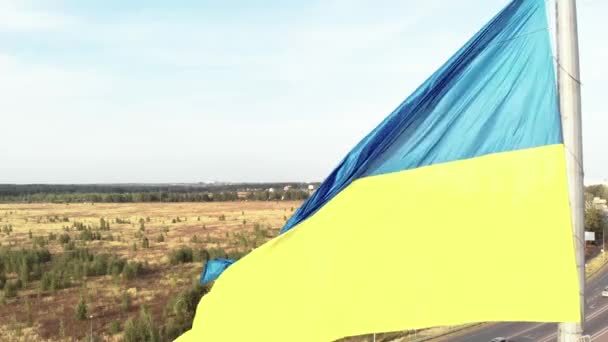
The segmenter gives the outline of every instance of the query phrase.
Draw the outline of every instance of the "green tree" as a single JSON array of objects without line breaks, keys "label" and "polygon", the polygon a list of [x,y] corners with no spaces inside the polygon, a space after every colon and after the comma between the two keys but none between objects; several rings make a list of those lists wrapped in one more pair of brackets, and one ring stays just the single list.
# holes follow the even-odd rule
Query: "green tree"
[{"label": "green tree", "polygon": [[145,248],[149,248],[149,241],[147,237],[144,237],[142,241],[142,247]]},{"label": "green tree", "polygon": [[16,297],[17,295],[17,284],[13,281],[7,281],[4,286],[4,297],[9,298]]},{"label": "green tree", "polygon": [[595,232],[598,240],[602,241],[604,238],[603,233],[608,227],[608,223],[604,214],[602,210],[596,208],[592,205],[591,207],[585,210],[584,222],[585,226],[585,230],[591,231]]},{"label": "green tree", "polygon": [[86,320],[87,316],[88,308],[84,298],[81,298],[81,299],[77,305],[75,310],[76,316],[77,319],[82,321],[85,320]]},{"label": "green tree", "polygon": [[29,266],[26,259],[24,258],[23,257],[20,267],[19,274],[19,278],[23,287],[27,286],[28,283],[30,279],[29,278],[30,271]]},{"label": "green tree", "polygon": [[121,331],[120,322],[116,321],[112,321],[110,327],[110,333],[113,334],[117,334]]},{"label": "green tree", "polygon": [[153,320],[152,317],[144,304],[141,308],[139,316],[128,320],[125,325],[123,339],[126,342],[155,342],[160,341],[160,337]]},{"label": "green tree", "polygon": [[597,232],[601,232],[603,227],[604,223],[603,215],[601,211],[593,206],[585,211],[585,215],[584,219],[585,223],[585,229],[589,231]]},{"label": "green tree", "polygon": [[[0,289],[3,289],[7,279],[6,276],[2,270],[0,268]],[[0,265],[1,267],[1,263]]]},{"label": "green tree", "polygon": [[131,299],[128,293],[126,292],[127,291],[123,292],[121,304],[121,308],[123,312],[127,312],[130,310],[132,303]]},{"label": "green tree", "polygon": [[29,299],[30,298],[26,296],[25,300],[26,316],[27,325],[30,326],[34,325],[33,324],[33,315],[31,303]]}]

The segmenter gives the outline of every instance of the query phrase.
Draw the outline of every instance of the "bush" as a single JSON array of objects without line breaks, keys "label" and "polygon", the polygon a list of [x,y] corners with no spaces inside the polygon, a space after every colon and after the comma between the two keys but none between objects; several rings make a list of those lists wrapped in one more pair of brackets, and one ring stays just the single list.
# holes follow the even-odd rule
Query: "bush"
[{"label": "bush", "polygon": [[129,262],[124,268],[122,273],[124,281],[128,281],[134,279],[144,273],[144,267],[142,263],[140,262]]},{"label": "bush", "polygon": [[120,332],[121,331],[121,327],[119,322],[117,321],[112,321],[110,325],[110,330],[111,334],[116,334]]},{"label": "bush", "polygon": [[75,311],[76,317],[77,319],[82,321],[87,319],[87,312],[88,310],[86,302],[85,303],[84,298],[81,298],[80,302],[77,305]]},{"label": "bush", "polygon": [[146,307],[142,306],[139,317],[130,319],[125,324],[123,339],[126,342],[155,342],[160,341],[160,337],[158,329],[156,329],[152,317]]},{"label": "bush", "polygon": [[123,312],[127,312],[130,310],[131,306],[131,299],[128,293],[127,292],[123,292],[121,304],[121,308]]},{"label": "bush", "polygon": [[193,261],[193,252],[191,248],[187,247],[182,247],[177,250],[172,251],[170,254],[170,263],[174,265],[181,263],[188,263]]},{"label": "bush", "polygon": [[26,319],[27,325],[31,327],[33,324],[33,315],[31,303],[29,300],[30,299],[26,296],[25,300],[26,314]]},{"label": "bush", "polygon": [[165,309],[165,313],[168,317],[167,323],[165,327],[166,337],[167,339],[172,340],[178,337],[183,333],[191,328],[197,305],[202,297],[209,291],[208,287],[197,284],[191,288],[183,291],[173,297],[169,300]]},{"label": "bush", "polygon": [[62,244],[66,244],[71,241],[69,234],[64,233],[59,236],[59,242]]},{"label": "bush", "polygon": [[64,252],[65,251],[72,251],[76,249],[76,245],[75,245],[74,241],[71,241],[63,245]]},{"label": "bush", "polygon": [[17,283],[14,281],[7,281],[4,286],[4,291],[3,289],[4,295],[4,297],[9,298],[16,297],[18,288]]}]

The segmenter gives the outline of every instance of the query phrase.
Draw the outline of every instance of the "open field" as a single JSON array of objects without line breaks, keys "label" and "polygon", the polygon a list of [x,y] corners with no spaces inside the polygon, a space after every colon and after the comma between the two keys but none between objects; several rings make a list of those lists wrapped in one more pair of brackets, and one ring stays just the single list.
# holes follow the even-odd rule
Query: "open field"
[{"label": "open field", "polygon": [[[22,283],[15,296],[5,290],[0,296],[0,340],[81,340],[88,336],[91,325],[90,319],[78,320],[74,310],[82,298],[87,306],[87,316],[92,315],[93,334],[101,340],[120,340],[126,320],[139,315],[141,306],[145,305],[156,323],[161,324],[172,316],[171,297],[190,288],[198,281],[203,262],[196,258],[181,261],[171,257],[173,252],[185,246],[197,251],[206,251],[206,257],[222,256],[231,253],[245,253],[278,234],[281,227],[301,202],[255,202],[176,203],[134,203],[122,204],[106,203],[66,204],[34,203],[0,204],[0,252],[27,250],[49,250],[52,259],[40,267],[29,265],[4,272],[5,282]],[[140,262],[143,270],[135,277],[128,276],[126,271],[88,272],[97,259],[83,262],[85,271],[68,276],[68,285],[59,286],[42,284],[45,274],[51,270],[59,256],[85,249],[92,255],[110,254],[129,263]],[[129,304],[125,305],[125,296]]]}]

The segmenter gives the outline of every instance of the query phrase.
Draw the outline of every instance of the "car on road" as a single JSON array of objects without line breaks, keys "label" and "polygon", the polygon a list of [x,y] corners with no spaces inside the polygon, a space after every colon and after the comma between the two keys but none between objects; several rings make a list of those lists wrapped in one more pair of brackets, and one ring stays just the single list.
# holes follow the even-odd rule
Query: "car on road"
[{"label": "car on road", "polygon": [[490,342],[511,342],[508,338],[502,337],[495,337],[497,338],[493,338]]},{"label": "car on road", "polygon": [[602,292],[602,297],[608,297],[608,287],[606,287]]}]

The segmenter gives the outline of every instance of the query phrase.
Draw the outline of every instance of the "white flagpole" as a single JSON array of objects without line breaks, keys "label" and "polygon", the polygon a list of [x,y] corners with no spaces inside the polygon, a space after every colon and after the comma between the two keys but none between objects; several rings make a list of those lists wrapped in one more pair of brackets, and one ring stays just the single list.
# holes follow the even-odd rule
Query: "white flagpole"
[{"label": "white flagpole", "polygon": [[557,68],[560,112],[561,116],[564,144],[566,151],[566,159],[569,187],[570,203],[575,244],[576,261],[580,284],[581,322],[571,322],[558,324],[558,342],[577,342],[582,337],[584,316],[585,265],[584,256],[585,252],[584,231],[584,201],[581,111],[579,63],[576,5],[576,0],[556,0],[557,46],[558,64]]}]

